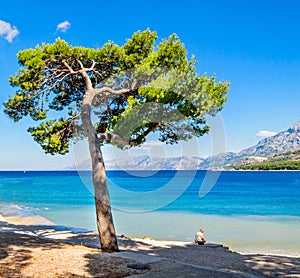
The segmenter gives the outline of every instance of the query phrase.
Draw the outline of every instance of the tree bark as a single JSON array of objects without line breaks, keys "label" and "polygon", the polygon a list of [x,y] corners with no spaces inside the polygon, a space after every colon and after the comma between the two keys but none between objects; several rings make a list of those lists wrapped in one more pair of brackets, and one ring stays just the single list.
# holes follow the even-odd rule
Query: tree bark
[{"label": "tree bark", "polygon": [[[102,251],[111,252],[119,251],[115,229],[111,210],[109,192],[108,192],[106,172],[101,149],[101,142],[98,138],[96,131],[91,120],[91,108],[94,97],[98,94],[108,94],[118,95],[123,94],[135,88],[137,83],[135,80],[130,88],[126,89],[114,90],[108,87],[97,89],[93,88],[92,83],[87,73],[91,69],[84,69],[81,62],[81,70],[79,70],[86,84],[86,92],[83,99],[82,104],[81,116],[84,129],[88,138],[90,154],[92,163],[92,175],[94,187],[94,193],[97,221],[97,225]],[[72,74],[72,69],[69,70]]]},{"label": "tree bark", "polygon": [[112,252],[119,251],[115,229],[111,210],[109,192],[108,192],[106,172],[101,149],[101,145],[93,125],[91,121],[91,98],[89,97],[87,92],[84,101],[83,99],[82,116],[82,121],[88,140],[90,153],[92,164],[92,176],[94,187],[94,193],[96,212],[97,222],[97,226],[99,234],[101,249],[106,252]]},{"label": "tree bark", "polygon": [[92,173],[94,188],[94,194],[96,211],[97,223],[101,247],[102,251],[111,252],[119,251],[113,219],[111,209],[110,202],[110,198],[107,185],[106,171],[103,159],[100,143],[95,133],[90,140],[89,138],[89,143],[90,153],[92,161]]}]

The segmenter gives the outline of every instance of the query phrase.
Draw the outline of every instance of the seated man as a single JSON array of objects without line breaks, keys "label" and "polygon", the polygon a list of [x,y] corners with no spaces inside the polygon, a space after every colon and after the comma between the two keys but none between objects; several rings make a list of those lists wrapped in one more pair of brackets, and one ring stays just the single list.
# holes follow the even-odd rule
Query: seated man
[{"label": "seated man", "polygon": [[199,245],[203,245],[207,242],[206,241],[204,237],[204,229],[201,228],[199,231],[199,232],[196,233],[195,239],[195,243],[197,243]]}]

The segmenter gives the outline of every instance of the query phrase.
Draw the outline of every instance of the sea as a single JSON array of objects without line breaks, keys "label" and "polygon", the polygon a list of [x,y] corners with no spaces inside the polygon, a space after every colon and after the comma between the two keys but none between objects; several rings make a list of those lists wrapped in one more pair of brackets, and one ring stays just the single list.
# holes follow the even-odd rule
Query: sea
[{"label": "sea", "polygon": [[[138,238],[154,238],[152,239],[192,242],[195,234],[200,228],[204,228],[207,242],[222,244],[233,250],[242,253],[259,253],[296,256],[300,256],[300,171],[108,171],[108,184],[115,226],[118,234]],[[4,216],[20,216],[39,215],[59,225],[96,231],[96,222],[92,180],[90,171],[0,171],[0,213]]]}]

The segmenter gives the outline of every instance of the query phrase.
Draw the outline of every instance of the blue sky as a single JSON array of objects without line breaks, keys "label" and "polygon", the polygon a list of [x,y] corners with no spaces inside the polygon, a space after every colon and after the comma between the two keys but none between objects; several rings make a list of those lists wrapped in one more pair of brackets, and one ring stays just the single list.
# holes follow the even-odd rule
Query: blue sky
[{"label": "blue sky", "polygon": [[[34,46],[43,42],[52,42],[59,36],[73,45],[82,45],[88,47],[99,47],[108,40],[121,44],[136,31],[149,28],[158,32],[159,40],[176,32],[187,49],[190,55],[194,54],[198,62],[197,67],[199,74],[206,72],[210,75],[216,73],[217,80],[228,80],[232,84],[225,107],[220,116],[223,122],[226,136],[226,151],[237,151],[255,144],[262,138],[256,135],[269,135],[268,131],[277,132],[285,130],[296,121],[300,119],[300,31],[300,1],[295,0],[277,1],[229,1],[114,1],[112,5],[107,1],[96,1],[82,4],[76,1],[1,1],[0,14],[0,104],[16,91],[8,85],[8,78],[16,72],[18,68],[16,53],[20,50]],[[0,152],[0,169],[59,169],[73,163],[74,156],[72,152],[65,157],[44,155],[42,151],[26,131],[30,121],[25,119],[15,125],[3,112],[1,106],[0,119],[1,137]],[[159,144],[169,156],[184,152],[188,154],[195,154],[192,144],[171,148],[165,148]],[[211,137],[207,135],[199,140],[199,156],[208,156],[211,152]],[[111,151],[108,147],[105,151],[107,159],[111,157]]]}]

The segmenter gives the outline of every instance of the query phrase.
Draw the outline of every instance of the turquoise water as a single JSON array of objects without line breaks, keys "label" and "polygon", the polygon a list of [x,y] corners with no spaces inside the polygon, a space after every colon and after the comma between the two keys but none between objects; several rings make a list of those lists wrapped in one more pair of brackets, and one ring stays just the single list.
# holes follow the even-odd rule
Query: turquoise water
[{"label": "turquoise water", "polygon": [[[257,252],[299,255],[300,243],[298,236],[300,232],[300,171],[267,171],[263,172],[241,171],[219,172],[191,171],[127,172],[117,171],[108,171],[108,179],[115,222],[118,234],[126,234],[140,237],[147,236],[159,239],[165,239],[191,241],[195,232],[201,227],[205,227],[207,237],[209,241],[222,243],[231,246],[235,250],[243,252]],[[19,204],[22,208],[22,214],[33,213],[41,215],[58,224],[96,230],[93,193],[90,172],[54,171],[42,172],[0,172],[0,200],[2,204]]]}]

